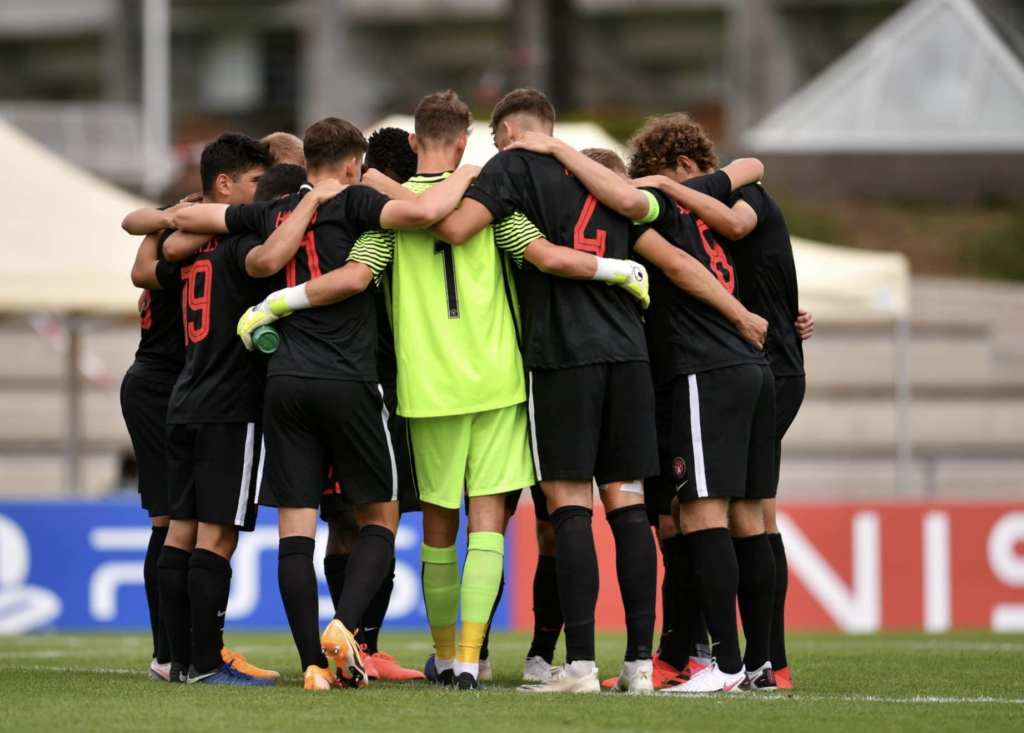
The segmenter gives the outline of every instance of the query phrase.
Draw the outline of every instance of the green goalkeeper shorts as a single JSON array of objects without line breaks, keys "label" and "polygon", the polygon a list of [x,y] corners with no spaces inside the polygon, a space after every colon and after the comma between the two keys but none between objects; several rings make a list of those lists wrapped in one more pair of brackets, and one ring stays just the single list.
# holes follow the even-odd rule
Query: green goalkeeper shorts
[{"label": "green goalkeeper shorts", "polygon": [[459,509],[464,491],[470,497],[501,494],[531,486],[535,481],[532,455],[530,450],[526,403],[522,403],[498,409],[460,415],[407,419],[414,478],[420,501],[451,509]]}]

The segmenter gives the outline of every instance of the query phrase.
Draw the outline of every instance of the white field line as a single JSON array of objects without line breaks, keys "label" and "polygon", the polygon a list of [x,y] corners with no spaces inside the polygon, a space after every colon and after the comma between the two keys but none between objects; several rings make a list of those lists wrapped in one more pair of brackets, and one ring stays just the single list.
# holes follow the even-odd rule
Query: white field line
[{"label": "white field line", "polygon": [[787,644],[794,648],[819,649],[839,649],[850,651],[873,649],[894,649],[898,648],[973,651],[1018,652],[1024,651],[1024,643],[1006,642],[965,642],[936,640],[932,641],[886,640],[875,638],[862,640],[855,637],[849,637],[842,640],[830,640],[816,641],[795,639]]}]

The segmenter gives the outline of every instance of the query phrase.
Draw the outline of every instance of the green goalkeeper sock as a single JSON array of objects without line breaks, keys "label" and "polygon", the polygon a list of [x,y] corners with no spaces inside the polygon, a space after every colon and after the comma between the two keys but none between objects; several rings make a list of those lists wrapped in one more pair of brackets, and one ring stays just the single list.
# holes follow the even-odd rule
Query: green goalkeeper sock
[{"label": "green goalkeeper sock", "polygon": [[456,653],[456,621],[458,612],[460,584],[456,547],[436,548],[423,544],[421,550],[423,593],[437,659],[452,660]]},{"label": "green goalkeeper sock", "polygon": [[462,628],[457,661],[476,665],[479,661],[480,653],[490,617],[498,592],[503,570],[504,535],[492,532],[478,532],[469,534],[468,551],[464,568],[461,599],[462,607]]}]

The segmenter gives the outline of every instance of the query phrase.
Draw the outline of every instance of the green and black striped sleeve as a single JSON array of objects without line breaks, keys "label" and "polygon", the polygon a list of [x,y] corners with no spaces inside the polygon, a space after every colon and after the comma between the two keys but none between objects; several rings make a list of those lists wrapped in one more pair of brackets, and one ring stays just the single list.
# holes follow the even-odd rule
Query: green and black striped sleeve
[{"label": "green and black striped sleeve", "polygon": [[374,276],[374,281],[379,284],[380,279],[386,268],[392,261],[394,256],[396,232],[392,230],[370,230],[363,233],[355,243],[348,256],[347,260],[363,263],[370,268]]},{"label": "green and black striped sleeve", "polygon": [[517,211],[493,225],[494,238],[496,246],[510,255],[517,265],[521,266],[527,246],[534,241],[545,238],[543,234],[521,211]]}]

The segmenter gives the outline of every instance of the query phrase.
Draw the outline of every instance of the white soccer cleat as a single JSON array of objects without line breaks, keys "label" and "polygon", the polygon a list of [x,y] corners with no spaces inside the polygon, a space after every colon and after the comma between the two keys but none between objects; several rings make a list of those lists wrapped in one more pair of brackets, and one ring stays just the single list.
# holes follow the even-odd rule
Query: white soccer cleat
[{"label": "white soccer cleat", "polygon": [[156,681],[170,682],[170,678],[171,662],[159,664],[154,657],[148,672],[149,679]]},{"label": "white soccer cleat", "polygon": [[479,667],[478,682],[485,682],[493,680],[493,670],[488,660],[480,660]]},{"label": "white soccer cleat", "polygon": [[599,693],[601,689],[596,666],[590,673],[578,677],[573,675],[564,667],[553,667],[551,671],[550,679],[539,684],[533,685],[521,685],[516,690],[525,693]]},{"label": "white soccer cleat", "polygon": [[526,659],[524,667],[523,681],[528,682],[544,682],[551,679],[552,669],[551,665],[541,656],[534,656]]},{"label": "white soccer cleat", "polygon": [[624,666],[615,685],[615,690],[636,694],[653,693],[653,664],[651,660],[624,661]]},{"label": "white soccer cleat", "polygon": [[746,688],[747,677],[745,667],[735,674],[727,674],[721,671],[716,662],[712,661],[710,665],[698,672],[686,682],[680,685],[666,688],[662,691],[662,694],[676,695],[694,693],[734,692],[743,692]]}]

